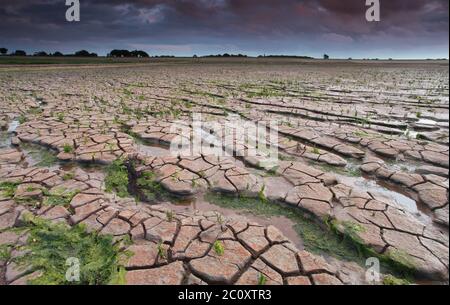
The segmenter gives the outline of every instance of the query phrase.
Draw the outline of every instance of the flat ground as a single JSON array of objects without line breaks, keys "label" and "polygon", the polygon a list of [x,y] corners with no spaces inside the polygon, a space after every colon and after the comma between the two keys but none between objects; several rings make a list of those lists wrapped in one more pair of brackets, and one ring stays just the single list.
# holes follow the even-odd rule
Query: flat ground
[{"label": "flat ground", "polygon": [[[449,66],[447,61],[328,61],[288,59],[153,59],[134,61],[61,61],[56,64],[38,60],[31,65],[0,59],[0,266],[0,283],[67,283],[65,262],[70,256],[81,259],[81,283],[176,284],[282,284],[443,283],[448,281]],[[180,133],[172,128],[175,121],[190,133],[193,113],[202,115],[205,142],[211,140],[210,125],[231,123],[231,130],[242,128],[234,122],[278,122],[278,140],[269,139],[272,148],[278,150],[278,162],[270,168],[266,167],[267,154],[247,155],[251,145],[238,139],[221,147],[230,156],[220,158],[205,151],[191,156],[171,156],[169,144],[180,139]],[[381,278],[372,282],[366,276],[366,260],[370,256],[381,260]]]}]

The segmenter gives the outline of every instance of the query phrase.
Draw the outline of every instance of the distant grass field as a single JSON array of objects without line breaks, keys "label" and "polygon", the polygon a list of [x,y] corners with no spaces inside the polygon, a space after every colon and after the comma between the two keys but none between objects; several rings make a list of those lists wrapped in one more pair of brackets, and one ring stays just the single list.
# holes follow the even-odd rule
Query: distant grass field
[{"label": "distant grass field", "polygon": [[151,63],[174,64],[270,64],[283,64],[288,65],[309,64],[320,65],[341,64],[365,65],[370,64],[376,65],[379,64],[404,64],[409,63],[416,64],[420,63],[425,64],[436,63],[448,65],[448,60],[396,60],[392,61],[382,60],[377,61],[373,60],[329,60],[313,59],[291,58],[250,58],[199,58],[185,57],[167,58],[161,57],[157,58],[153,57],[149,58],[119,58],[97,57],[46,57],[24,56],[0,56],[0,67],[17,66],[36,66],[80,65],[131,64],[147,64]]}]

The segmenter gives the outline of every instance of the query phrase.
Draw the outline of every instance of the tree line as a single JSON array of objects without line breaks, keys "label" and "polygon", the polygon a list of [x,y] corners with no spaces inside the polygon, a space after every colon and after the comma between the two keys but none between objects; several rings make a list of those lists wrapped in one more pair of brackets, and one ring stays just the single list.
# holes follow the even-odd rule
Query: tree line
[{"label": "tree line", "polygon": [[[115,49],[107,54],[107,57],[120,58],[146,58],[150,57],[149,54],[141,50],[137,50],[131,51],[123,49]],[[85,50],[81,50],[71,54],[63,54],[60,52],[48,53],[44,51],[36,52],[31,56],[46,57],[44,56],[64,57],[68,57],[72,56],[77,57],[98,57],[97,53],[91,53]],[[199,56],[202,58],[246,58],[249,56],[242,54],[235,54],[223,53],[225,54],[209,55]],[[287,55],[259,55],[258,58],[290,58],[311,59],[315,58],[307,56]],[[19,56],[27,56],[26,52],[22,50],[17,50],[9,54],[7,48],[0,48],[0,55]],[[162,55],[153,57],[157,58],[173,58],[176,56],[170,55]],[[330,55],[324,54],[322,58],[326,60],[330,59]],[[193,58],[200,58],[196,55],[193,55]]]},{"label": "tree line", "polygon": [[[32,54],[27,54],[27,52],[23,50],[16,50],[8,54],[8,49],[2,47],[0,50],[0,55],[5,56],[33,56],[44,57],[48,56],[59,57],[98,57],[98,54],[90,52],[86,50],[81,50],[76,52],[72,54],[64,54],[58,51],[53,53],[49,53],[42,51],[36,52]],[[111,57],[130,57],[145,58],[150,56],[144,51],[138,50],[131,51],[125,50],[113,50],[106,56]]]},{"label": "tree line", "polygon": [[127,50],[123,50],[115,49],[108,53],[107,57],[132,57],[145,58],[149,57],[148,53],[144,52],[146,51],[137,50],[131,51]]},{"label": "tree line", "polygon": [[[225,54],[209,55],[202,56],[203,58],[218,57],[226,57],[224,58],[235,57],[244,58],[248,57],[247,55],[239,54],[233,54],[223,53]],[[197,57],[195,54],[194,57]]]}]

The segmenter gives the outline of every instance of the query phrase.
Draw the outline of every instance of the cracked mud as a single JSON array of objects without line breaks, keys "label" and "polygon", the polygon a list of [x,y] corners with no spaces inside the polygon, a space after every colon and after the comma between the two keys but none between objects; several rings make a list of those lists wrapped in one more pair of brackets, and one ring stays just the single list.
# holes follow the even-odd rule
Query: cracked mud
[{"label": "cracked mud", "polygon": [[[301,285],[366,284],[364,263],[351,257],[338,256],[330,249],[310,249],[302,237],[302,227],[286,216],[252,214],[248,207],[239,209],[239,204],[218,206],[208,200],[207,194],[225,198],[252,199],[303,215],[320,230],[363,250],[362,259],[374,256],[407,273],[411,282],[430,281],[437,283],[448,283],[449,250],[448,233],[449,220],[448,187],[449,152],[448,133],[448,66],[436,64],[404,63],[389,69],[382,64],[334,64],[261,66],[229,64],[152,65],[91,69],[82,68],[41,70],[37,68],[0,71],[0,246],[9,254],[0,256],[0,284],[25,284],[41,274],[32,265],[22,270],[14,260],[27,240],[27,232],[13,230],[24,226],[24,218],[28,213],[53,223],[63,223],[70,227],[83,224],[91,234],[112,236],[115,243],[130,239],[122,248],[132,254],[123,264],[126,284],[176,284]],[[173,123],[183,121],[189,131],[192,113],[201,113],[206,123],[225,124],[236,115],[247,122],[278,121],[278,141],[279,159],[275,168],[268,170],[263,167],[267,155],[245,156],[248,145],[237,140],[232,145],[219,148],[232,153],[228,158],[203,153],[190,156],[170,155],[170,144],[180,136],[170,128]],[[113,190],[108,188],[108,167],[122,161],[125,181],[114,180]]]}]

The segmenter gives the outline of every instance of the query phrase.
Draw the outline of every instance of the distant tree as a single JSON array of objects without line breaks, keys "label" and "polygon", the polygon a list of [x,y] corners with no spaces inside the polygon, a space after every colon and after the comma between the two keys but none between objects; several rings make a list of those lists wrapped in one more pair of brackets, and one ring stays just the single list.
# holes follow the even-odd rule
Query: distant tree
[{"label": "distant tree", "polygon": [[4,48],[0,48],[0,54],[2,55],[6,55],[8,51],[8,49]]},{"label": "distant tree", "polygon": [[127,50],[120,50],[120,56],[118,57],[131,57],[131,52]]},{"label": "distant tree", "polygon": [[133,57],[144,58],[148,58],[149,56],[145,51],[137,50],[130,52],[130,56]]},{"label": "distant tree", "polygon": [[62,54],[63,53],[56,51],[58,52],[53,53],[52,56],[59,57],[65,56]]},{"label": "distant tree", "polygon": [[227,53],[223,54],[223,57],[231,57],[231,55]]},{"label": "distant tree", "polygon": [[97,57],[97,54],[95,53],[89,53],[89,52],[85,50],[81,50],[76,52],[75,53],[74,55],[78,57]]},{"label": "distant tree", "polygon": [[195,54],[194,53],[193,58],[197,58],[199,57]]},{"label": "distant tree", "polygon": [[108,57],[131,57],[131,52],[127,50],[123,50],[113,49],[108,55]]},{"label": "distant tree", "polygon": [[326,61],[327,60],[329,59],[329,55],[325,54],[324,53],[323,57]]},{"label": "distant tree", "polygon": [[25,51],[21,50],[17,50],[11,55],[16,56],[25,56],[27,55]]},{"label": "distant tree", "polygon": [[352,57],[349,57],[348,60],[352,60]]},{"label": "distant tree", "polygon": [[40,52],[35,52],[33,56],[39,56],[43,57],[44,56],[48,56],[48,54],[44,51],[38,51]]},{"label": "distant tree", "polygon": [[75,53],[74,55],[76,56],[83,57],[89,57],[90,55],[91,54],[87,51],[85,50],[81,50],[76,52]]}]

